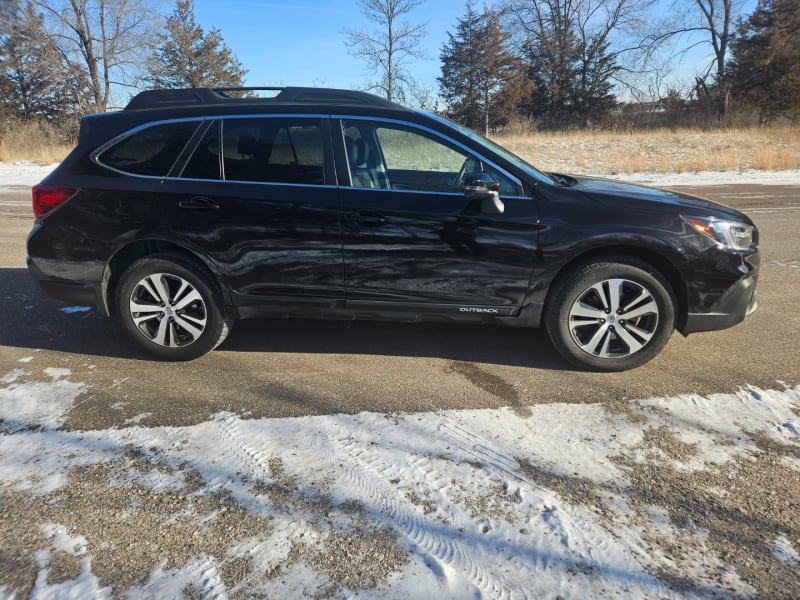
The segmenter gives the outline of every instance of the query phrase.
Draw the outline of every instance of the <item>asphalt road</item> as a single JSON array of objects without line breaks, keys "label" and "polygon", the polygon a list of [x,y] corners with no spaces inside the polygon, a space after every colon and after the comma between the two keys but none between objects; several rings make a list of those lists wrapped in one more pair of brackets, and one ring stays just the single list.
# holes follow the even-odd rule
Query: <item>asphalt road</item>
[{"label": "asphalt road", "polygon": [[738,185],[681,189],[735,206],[749,213],[761,230],[762,270],[759,285],[760,309],[743,323],[727,331],[673,337],[665,350],[653,362],[633,371],[615,374],[580,373],[556,355],[543,331],[484,326],[315,321],[240,321],[219,350],[191,363],[162,363],[151,361],[130,342],[117,322],[86,312],[63,312],[64,305],[41,295],[25,270],[25,237],[32,223],[26,190],[0,194],[0,377],[15,369],[25,369],[27,378],[48,381],[47,367],[69,368],[70,380],[84,382],[88,389],[72,410],[64,427],[86,429],[121,426],[131,419],[145,426],[195,424],[222,410],[242,415],[276,417],[369,411],[404,412],[512,406],[524,414],[526,405],[557,402],[586,403],[682,394],[726,393],[748,384],[766,388],[800,385],[800,312],[797,308],[800,290],[800,187]]}]

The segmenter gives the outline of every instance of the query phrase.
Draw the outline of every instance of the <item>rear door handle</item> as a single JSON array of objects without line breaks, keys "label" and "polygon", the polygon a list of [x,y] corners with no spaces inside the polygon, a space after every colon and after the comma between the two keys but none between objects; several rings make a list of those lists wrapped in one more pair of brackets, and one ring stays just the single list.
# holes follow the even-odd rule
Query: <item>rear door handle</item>
[{"label": "rear door handle", "polygon": [[188,200],[183,200],[178,203],[178,206],[183,209],[202,212],[214,211],[220,208],[218,203],[206,197],[193,197]]}]

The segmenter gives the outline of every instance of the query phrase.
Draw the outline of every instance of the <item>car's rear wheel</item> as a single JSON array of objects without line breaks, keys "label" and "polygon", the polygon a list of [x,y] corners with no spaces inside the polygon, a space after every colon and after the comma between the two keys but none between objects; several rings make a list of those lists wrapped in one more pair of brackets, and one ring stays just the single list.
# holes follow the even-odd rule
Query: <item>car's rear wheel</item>
[{"label": "car's rear wheel", "polygon": [[659,272],[643,261],[626,257],[611,257],[589,261],[576,267],[559,278],[556,282],[547,307],[545,325],[552,343],[567,360],[581,367],[601,371],[622,371],[642,365],[658,354],[668,342],[675,325],[675,300],[669,284]]},{"label": "car's rear wheel", "polygon": [[178,255],[166,255],[143,258],[135,262],[123,273],[118,290],[117,305],[122,322],[131,337],[146,350],[162,359],[180,361],[194,359],[207,353],[222,343],[229,331],[232,323],[224,318],[218,288],[212,277],[195,261]]}]

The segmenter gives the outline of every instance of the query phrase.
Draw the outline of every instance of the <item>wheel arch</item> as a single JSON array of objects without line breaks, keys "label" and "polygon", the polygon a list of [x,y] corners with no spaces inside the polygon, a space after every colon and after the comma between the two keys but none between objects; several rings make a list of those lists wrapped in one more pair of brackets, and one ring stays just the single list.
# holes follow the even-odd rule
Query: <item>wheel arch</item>
[{"label": "wheel arch", "polygon": [[670,286],[677,303],[675,307],[676,329],[680,331],[684,327],[688,312],[688,292],[684,281],[678,269],[667,257],[655,250],[641,246],[619,244],[592,248],[577,255],[561,267],[550,283],[544,302],[543,311],[545,318],[554,294],[561,280],[583,264],[606,258],[628,257],[642,261],[655,269],[666,279]]},{"label": "wheel arch", "polygon": [[160,255],[177,255],[188,259],[200,265],[217,284],[221,293],[225,311],[230,311],[231,304],[229,291],[226,285],[217,275],[206,260],[201,255],[175,243],[157,239],[144,239],[129,243],[116,251],[104,269],[102,291],[107,313],[111,315],[116,314],[116,292],[121,276],[129,266],[138,260],[149,256]]}]

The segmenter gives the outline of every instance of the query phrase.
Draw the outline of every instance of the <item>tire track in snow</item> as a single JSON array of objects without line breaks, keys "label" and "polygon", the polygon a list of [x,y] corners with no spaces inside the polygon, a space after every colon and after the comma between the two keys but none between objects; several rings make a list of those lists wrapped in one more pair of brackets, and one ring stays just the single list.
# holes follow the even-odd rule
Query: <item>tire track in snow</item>
[{"label": "tire track in snow", "polygon": [[217,568],[216,562],[213,557],[204,555],[186,569],[195,583],[194,587],[196,592],[205,600],[228,600],[227,589]]},{"label": "tire track in snow", "polygon": [[230,449],[237,460],[238,464],[237,470],[240,475],[251,477],[256,480],[269,479],[270,470],[268,463],[264,458],[264,453],[261,449],[255,448],[245,442],[239,429],[240,419],[237,415],[229,413],[222,413],[215,418],[221,433],[230,441],[222,446]]},{"label": "tire track in snow", "polygon": [[[516,582],[509,582],[502,574],[493,572],[481,565],[494,563],[479,555],[480,551],[474,544],[461,544],[454,538],[458,534],[420,515],[417,507],[402,498],[390,480],[396,472],[397,466],[387,462],[353,437],[339,437],[334,431],[324,430],[319,437],[313,439],[311,445],[322,460],[337,462],[341,464],[339,471],[356,491],[370,503],[374,510],[384,516],[383,523],[401,533],[412,547],[425,556],[430,567],[446,581],[451,578],[465,581],[483,596],[500,599],[527,598],[526,592],[520,588]],[[426,479],[439,480],[438,472],[433,462],[424,456],[413,460],[418,469],[423,465]],[[529,569],[531,564],[523,564],[517,556],[505,557],[518,570]]]},{"label": "tire track in snow", "polygon": [[[519,465],[516,459],[503,453],[496,451],[489,442],[459,425],[443,418],[436,433],[441,435],[463,452],[472,456],[487,470],[499,475],[503,475],[519,482],[528,481],[518,473]],[[535,486],[541,490],[540,486]]]},{"label": "tire track in snow", "polygon": [[[609,582],[610,590],[620,585],[620,573],[624,573],[623,591],[628,589],[624,586],[635,583],[648,590],[653,597],[674,598],[672,591],[646,570],[642,561],[650,555],[645,548],[638,545],[636,541],[615,535],[614,522],[593,524],[591,515],[585,520],[571,508],[569,500],[562,502],[558,493],[549,490],[519,471],[521,467],[515,458],[492,447],[492,443],[461,425],[444,418],[436,432],[465,453],[478,459],[487,471],[501,477],[506,476],[531,490],[535,490],[537,501],[533,503],[539,509],[539,522],[550,531],[560,535],[561,543],[566,552],[559,560],[578,571],[586,572],[594,579],[603,579]],[[640,557],[638,562],[634,559],[631,563],[621,563],[607,560],[609,556],[618,555],[621,547]],[[535,570],[544,571],[553,566],[542,556],[536,559]]]},{"label": "tire track in snow", "polygon": [[[587,529],[594,530],[582,523],[566,510],[557,495],[521,473],[517,459],[494,448],[489,441],[459,424],[443,418],[436,432],[463,452],[475,458],[486,471],[497,476],[502,480],[507,478],[534,491],[535,499],[530,502],[540,510],[540,521],[549,531],[560,534],[561,543],[573,557],[576,566],[603,568],[597,557],[603,557],[607,544],[606,539],[599,531],[590,533]],[[585,549],[588,556],[582,556],[576,552],[577,548]]]}]

